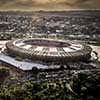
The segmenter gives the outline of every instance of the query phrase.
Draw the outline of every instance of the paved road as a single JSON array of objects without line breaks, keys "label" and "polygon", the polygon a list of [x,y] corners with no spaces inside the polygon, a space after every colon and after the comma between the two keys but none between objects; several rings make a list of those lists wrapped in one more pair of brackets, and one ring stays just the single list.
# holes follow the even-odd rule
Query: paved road
[{"label": "paved road", "polygon": [[45,69],[49,67],[46,65],[41,64],[33,62],[19,61],[14,58],[1,53],[0,54],[0,60],[10,65],[12,65],[23,70],[32,70],[33,67],[37,67],[39,69]]}]

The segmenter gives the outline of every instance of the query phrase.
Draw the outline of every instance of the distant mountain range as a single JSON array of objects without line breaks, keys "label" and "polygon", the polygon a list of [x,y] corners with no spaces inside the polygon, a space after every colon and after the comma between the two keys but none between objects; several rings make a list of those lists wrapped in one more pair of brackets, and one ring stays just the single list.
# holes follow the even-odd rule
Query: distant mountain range
[{"label": "distant mountain range", "polygon": [[100,9],[100,0],[0,0],[0,10],[59,10],[74,9]]}]

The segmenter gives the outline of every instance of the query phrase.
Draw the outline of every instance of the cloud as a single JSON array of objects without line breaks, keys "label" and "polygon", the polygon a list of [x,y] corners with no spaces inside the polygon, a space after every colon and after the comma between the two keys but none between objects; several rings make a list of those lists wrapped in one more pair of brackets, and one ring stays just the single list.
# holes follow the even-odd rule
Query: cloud
[{"label": "cloud", "polygon": [[89,9],[87,8],[94,9],[99,9],[100,7],[100,0],[0,0],[0,9],[28,9],[26,8],[33,9],[45,9],[43,8],[47,9],[45,8],[50,9]]}]

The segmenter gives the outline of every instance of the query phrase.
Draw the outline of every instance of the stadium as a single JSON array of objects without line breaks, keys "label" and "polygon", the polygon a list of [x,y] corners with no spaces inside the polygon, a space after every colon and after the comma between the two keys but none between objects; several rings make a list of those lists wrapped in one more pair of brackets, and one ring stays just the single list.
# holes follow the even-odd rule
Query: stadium
[{"label": "stadium", "polygon": [[55,62],[65,63],[71,61],[71,62],[76,61],[88,60],[91,56],[90,57],[92,49],[89,46],[80,44],[76,42],[76,43],[72,41],[64,41],[60,40],[46,39],[38,39],[34,38],[36,39],[18,40],[14,40],[7,43],[6,45],[8,52],[19,56],[23,58],[25,57],[26,58],[30,58],[34,60],[50,61]]}]

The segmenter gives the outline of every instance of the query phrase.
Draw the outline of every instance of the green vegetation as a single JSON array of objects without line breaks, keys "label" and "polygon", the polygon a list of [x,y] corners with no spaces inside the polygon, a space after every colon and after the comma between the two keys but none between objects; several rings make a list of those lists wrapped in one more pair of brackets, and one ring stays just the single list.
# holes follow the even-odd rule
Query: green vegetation
[{"label": "green vegetation", "polygon": [[[6,85],[2,84],[0,88],[0,100],[97,100],[94,98],[100,98],[99,94],[100,92],[100,72],[98,71],[93,71],[95,72],[81,73],[77,74],[77,76],[73,76],[73,78],[63,79],[50,79],[46,81],[38,81],[40,80],[35,81],[31,78],[33,77],[32,75],[29,80],[28,78],[25,82],[21,83],[16,82],[16,84],[10,84]],[[8,82],[12,82],[12,78],[10,78]]]},{"label": "green vegetation", "polygon": [[0,82],[4,81],[4,80],[8,75],[9,77],[9,69],[5,68],[0,68]]},{"label": "green vegetation", "polygon": [[10,85],[12,86],[8,86],[2,87],[2,88],[0,92],[0,100],[25,100],[26,96],[26,92],[25,91],[21,85]]}]

